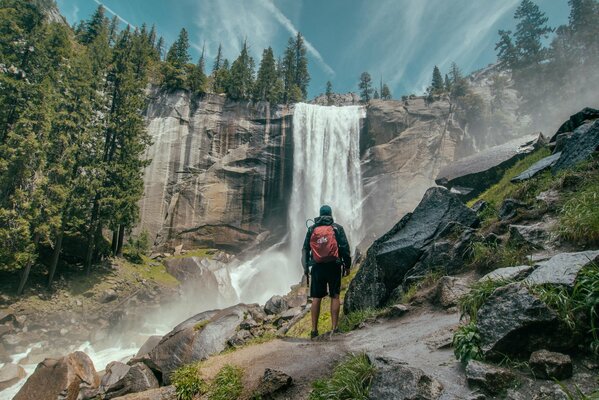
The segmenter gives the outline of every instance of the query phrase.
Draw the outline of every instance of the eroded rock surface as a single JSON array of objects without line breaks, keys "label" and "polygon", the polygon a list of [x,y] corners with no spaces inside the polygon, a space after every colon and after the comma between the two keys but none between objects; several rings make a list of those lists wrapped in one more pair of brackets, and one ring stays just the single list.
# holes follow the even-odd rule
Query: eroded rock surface
[{"label": "eroded rock surface", "polygon": [[526,280],[527,284],[539,285],[548,284],[557,285],[561,285],[572,288],[574,285],[579,272],[588,264],[599,261],[599,251],[583,251],[585,252],[565,253],[561,253],[554,256],[550,259],[539,263],[535,265],[535,269]]}]

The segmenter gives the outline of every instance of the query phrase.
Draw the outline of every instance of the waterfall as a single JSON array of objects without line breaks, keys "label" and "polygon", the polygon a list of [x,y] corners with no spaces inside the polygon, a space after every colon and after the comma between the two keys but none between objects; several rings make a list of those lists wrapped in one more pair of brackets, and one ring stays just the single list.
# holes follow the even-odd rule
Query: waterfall
[{"label": "waterfall", "polygon": [[365,110],[362,106],[329,107],[300,103],[295,106],[293,118],[293,143],[294,147],[292,192],[287,216],[288,234],[282,242],[253,259],[244,263],[232,271],[231,277],[234,286],[242,302],[256,302],[263,303],[274,294],[285,294],[293,284],[299,283],[302,274],[300,250],[306,233],[306,220],[316,218],[321,205],[327,204],[332,207],[334,220],[343,226],[353,249],[363,239],[362,222],[362,194],[359,149],[360,119],[365,118]]}]

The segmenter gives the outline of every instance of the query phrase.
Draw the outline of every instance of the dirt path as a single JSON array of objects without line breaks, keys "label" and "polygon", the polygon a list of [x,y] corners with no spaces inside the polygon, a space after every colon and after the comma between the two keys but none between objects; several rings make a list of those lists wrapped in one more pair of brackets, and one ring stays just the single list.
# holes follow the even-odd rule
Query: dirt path
[{"label": "dirt path", "polygon": [[298,339],[278,339],[264,344],[252,346],[230,353],[210,358],[201,370],[206,378],[212,378],[224,364],[231,363],[245,368],[246,391],[250,392],[266,368],[278,369],[294,377],[294,386],[280,399],[307,399],[311,384],[314,380],[329,375],[335,365],[349,352],[364,352],[387,355],[405,362],[411,366],[420,368],[441,382],[445,388],[442,399],[464,399],[471,393],[467,388],[463,373],[451,350],[447,348],[437,349],[440,345],[449,343],[452,331],[458,323],[458,315],[438,311],[424,310],[416,310],[399,319],[377,321],[363,328],[350,333],[337,335],[325,340],[313,341]]}]

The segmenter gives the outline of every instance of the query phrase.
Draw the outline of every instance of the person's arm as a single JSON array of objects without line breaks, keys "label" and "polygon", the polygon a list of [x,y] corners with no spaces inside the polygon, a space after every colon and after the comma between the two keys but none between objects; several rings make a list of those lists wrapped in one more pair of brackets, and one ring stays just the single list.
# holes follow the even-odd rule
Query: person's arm
[{"label": "person's arm", "polygon": [[336,225],[338,247],[339,249],[339,255],[341,258],[345,267],[349,270],[352,261],[351,258],[350,246],[347,238],[343,228],[341,225]]},{"label": "person's arm", "polygon": [[302,249],[302,256],[301,258],[302,266],[304,270],[304,274],[307,275],[309,274],[309,269],[310,251],[310,241],[312,230],[308,229],[304,242]]}]

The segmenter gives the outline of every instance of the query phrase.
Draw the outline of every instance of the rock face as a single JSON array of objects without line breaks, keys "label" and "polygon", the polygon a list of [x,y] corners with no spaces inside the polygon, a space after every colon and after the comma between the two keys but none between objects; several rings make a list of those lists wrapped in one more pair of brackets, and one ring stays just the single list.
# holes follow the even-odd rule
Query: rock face
[{"label": "rock face", "polygon": [[435,180],[437,184],[445,187],[460,195],[466,201],[474,198],[491,185],[499,182],[505,171],[519,160],[534,151],[544,139],[541,135],[529,135],[480,152],[471,156],[466,157],[443,168]]},{"label": "rock face", "polygon": [[274,395],[283,392],[293,384],[293,380],[292,377],[281,371],[271,369],[267,368],[260,380],[256,389],[253,394],[253,398],[270,399],[274,397]]},{"label": "rock face", "polygon": [[576,128],[573,133],[565,142],[559,158],[551,168],[554,173],[563,169],[572,167],[584,160],[599,149],[599,120],[587,123]]},{"label": "rock face", "polygon": [[574,253],[561,253],[556,255],[550,259],[536,264],[535,269],[526,280],[527,284],[538,285],[548,284],[557,285],[562,285],[571,289],[574,285],[579,272],[588,264],[599,261],[599,251],[585,251]]},{"label": "rock face", "polygon": [[514,385],[515,376],[514,373],[507,369],[493,366],[479,361],[470,360],[466,368],[466,373],[468,384],[472,386],[480,388],[489,393],[493,394],[497,394],[509,387]]},{"label": "rock face", "polygon": [[434,400],[439,399],[443,391],[443,385],[435,379],[427,375],[420,369],[407,366],[399,361],[385,357],[369,355],[369,359],[376,369],[375,375],[372,381],[369,395],[369,399],[376,400],[409,400],[413,399]]},{"label": "rock face", "polygon": [[[438,253],[438,249],[428,252],[426,251],[442,243],[444,238],[451,235],[456,227],[474,227],[478,222],[476,214],[445,188],[431,188],[426,193],[413,214],[408,214],[391,230],[373,244],[367,253],[366,260],[351,283],[344,301],[345,312],[371,307],[378,308],[387,300],[394,289],[401,285],[408,274],[421,275],[435,263],[427,259]],[[456,261],[460,259],[460,251],[456,251],[446,258]]]},{"label": "rock face", "polygon": [[456,306],[460,298],[469,292],[468,282],[462,278],[448,276],[444,276],[439,281],[437,285],[436,300],[444,308]]},{"label": "rock face", "polygon": [[564,354],[544,350],[540,350],[532,353],[529,360],[529,364],[535,375],[543,379],[556,379],[561,380],[570,378],[572,376],[573,368],[571,357]]},{"label": "rock face", "polygon": [[494,357],[509,354],[529,353],[542,348],[560,349],[569,347],[571,338],[560,328],[560,324],[556,313],[535,296],[530,293],[526,287],[518,283],[514,283],[496,289],[477,312],[477,326],[479,330],[481,339],[481,350],[486,357]]},{"label": "rock face", "polygon": [[539,173],[553,166],[557,162],[561,155],[561,151],[551,155],[540,160],[534,164],[526,170],[517,176],[511,179],[511,182],[519,182],[530,179]]},{"label": "rock face", "polygon": [[63,398],[71,400],[76,399],[79,393],[82,388],[94,388],[98,387],[100,380],[91,360],[85,353],[79,351],[70,354],[60,359],[47,359],[38,365],[33,374],[29,377],[24,385],[14,398],[14,400],[30,400]]},{"label": "rock face", "polygon": [[0,391],[1,391],[14,385],[26,376],[25,370],[19,365],[9,363],[4,365],[0,370]]},{"label": "rock face", "polygon": [[249,315],[249,307],[244,305],[238,305],[219,311],[209,311],[201,313],[181,323],[165,336],[155,348],[142,361],[149,366],[162,383],[168,385],[170,381],[170,376],[173,371],[182,365],[205,359],[209,356],[220,352],[226,348],[228,340],[236,334],[239,326]]},{"label": "rock face", "polygon": [[291,114],[286,108],[272,108],[266,103],[233,102],[220,95],[208,95],[192,98],[184,91],[166,92],[153,89],[150,93],[151,100],[146,116],[153,144],[146,154],[152,161],[145,171],[144,184],[144,196],[140,202],[141,218],[140,229],[147,229],[159,247],[173,248],[181,243],[186,247],[210,246],[237,251],[250,245],[260,233],[285,228],[277,217],[285,214],[292,163],[290,126]]},{"label": "rock face", "polygon": [[597,119],[599,118],[599,110],[587,107],[575,114],[571,115],[568,121],[564,122],[557,131],[555,135],[551,138],[550,142],[555,142],[558,135],[565,133],[572,132],[587,121]]}]

